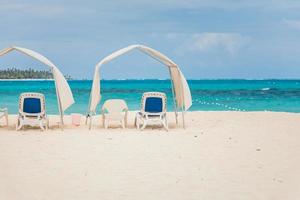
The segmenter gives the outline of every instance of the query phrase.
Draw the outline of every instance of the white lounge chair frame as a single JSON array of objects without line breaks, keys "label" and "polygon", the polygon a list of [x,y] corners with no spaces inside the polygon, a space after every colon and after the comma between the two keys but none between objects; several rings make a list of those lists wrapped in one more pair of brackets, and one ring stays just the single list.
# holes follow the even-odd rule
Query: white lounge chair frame
[{"label": "white lounge chair frame", "polygon": [[103,125],[105,128],[108,128],[110,120],[111,121],[119,121],[123,129],[124,128],[127,126],[127,123],[128,107],[125,101],[121,99],[108,99],[110,100],[106,100],[103,105],[101,111],[102,115]]},{"label": "white lounge chair frame", "polygon": [[[37,125],[43,130],[47,130],[49,125],[49,121],[47,116],[46,113],[45,102],[45,98],[43,94],[39,93],[22,93],[19,98],[19,112],[18,119],[17,123],[16,130],[20,130],[24,125],[37,126]],[[22,110],[24,110],[23,106],[24,100],[27,98],[35,98],[40,99],[41,107],[41,112],[39,113],[27,113]]]},{"label": "white lounge chair frame", "polygon": [[0,119],[4,117],[6,122],[6,126],[8,126],[8,109],[6,108],[0,108]]},{"label": "white lounge chair frame", "polygon": [[[141,111],[137,113],[135,120],[135,124],[138,129],[143,130],[146,126],[157,122],[162,124],[164,128],[168,131],[168,127],[166,107],[167,98],[165,93],[157,92],[147,92],[143,94],[141,104]],[[162,112],[152,113],[153,112],[150,113],[145,111],[146,101],[148,97],[158,97],[162,99],[162,103],[163,109],[162,107]]]}]

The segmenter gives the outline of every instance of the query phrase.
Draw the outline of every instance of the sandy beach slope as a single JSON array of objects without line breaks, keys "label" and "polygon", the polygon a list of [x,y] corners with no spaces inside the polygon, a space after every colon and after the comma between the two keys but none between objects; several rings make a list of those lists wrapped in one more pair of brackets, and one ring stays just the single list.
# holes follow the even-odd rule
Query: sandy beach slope
[{"label": "sandy beach slope", "polygon": [[58,118],[51,116],[51,129],[46,132],[42,132],[37,129],[28,129],[16,132],[14,128],[15,116],[10,116],[10,128],[0,127],[0,200],[7,200],[113,200],[119,199],[126,200],[165,200],[169,199],[190,200],[291,200],[300,199],[300,114],[267,112],[189,112],[186,117],[187,129],[175,128],[173,115],[168,116],[172,127],[169,132],[159,129],[150,128],[141,132],[133,128],[133,114],[131,113],[130,124],[129,128],[124,130],[118,128],[106,130],[100,127],[100,119],[95,119],[96,124],[90,132],[85,125],[76,128],[71,126],[69,116],[66,117],[67,128],[62,133],[57,127],[56,123]]}]

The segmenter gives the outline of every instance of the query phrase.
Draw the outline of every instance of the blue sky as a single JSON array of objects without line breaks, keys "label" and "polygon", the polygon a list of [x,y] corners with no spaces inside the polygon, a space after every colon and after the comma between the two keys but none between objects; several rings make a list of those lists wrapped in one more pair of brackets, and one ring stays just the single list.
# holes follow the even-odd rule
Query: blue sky
[{"label": "blue sky", "polygon": [[[243,78],[300,78],[300,1],[261,0],[243,1],[225,0],[221,1],[213,0],[195,0],[175,1],[171,0],[149,1],[142,0],[92,1],[43,1],[29,0],[25,1],[3,0],[0,3],[0,43],[2,48],[12,45],[22,46],[42,53],[57,65],[63,73],[68,74],[76,78],[92,78],[95,64],[108,54],[127,45],[139,43],[147,45],[160,51],[165,54],[178,64],[188,79]],[[102,68],[103,77],[107,79],[123,78],[168,78],[168,73],[167,69],[139,52],[133,52],[108,64]],[[0,59],[0,68],[15,66],[19,68],[30,66],[41,68],[40,64],[15,52]]]}]

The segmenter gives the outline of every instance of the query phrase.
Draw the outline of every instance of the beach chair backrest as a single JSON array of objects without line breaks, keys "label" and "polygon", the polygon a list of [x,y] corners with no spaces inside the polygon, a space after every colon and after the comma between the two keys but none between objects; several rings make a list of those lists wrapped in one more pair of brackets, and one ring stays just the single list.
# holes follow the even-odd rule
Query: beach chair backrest
[{"label": "beach chair backrest", "polygon": [[165,112],[166,110],[166,97],[165,93],[157,92],[147,92],[143,94],[142,101],[142,110],[145,112],[152,113],[156,113]]},{"label": "beach chair backrest", "polygon": [[102,111],[107,111],[109,113],[120,113],[125,111],[129,109],[128,108],[127,105],[125,101],[121,99],[110,99],[105,101],[102,107]]},{"label": "beach chair backrest", "polygon": [[21,112],[28,114],[39,114],[45,112],[45,98],[43,94],[39,93],[23,93],[20,95],[19,102],[19,108]]}]

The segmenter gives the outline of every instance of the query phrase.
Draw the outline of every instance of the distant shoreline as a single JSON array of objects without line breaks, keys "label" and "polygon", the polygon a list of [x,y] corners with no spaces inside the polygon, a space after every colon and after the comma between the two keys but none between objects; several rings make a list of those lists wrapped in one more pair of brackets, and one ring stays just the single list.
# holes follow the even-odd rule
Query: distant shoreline
[{"label": "distant shoreline", "polygon": [[0,81],[52,81],[55,79],[0,79]]}]

